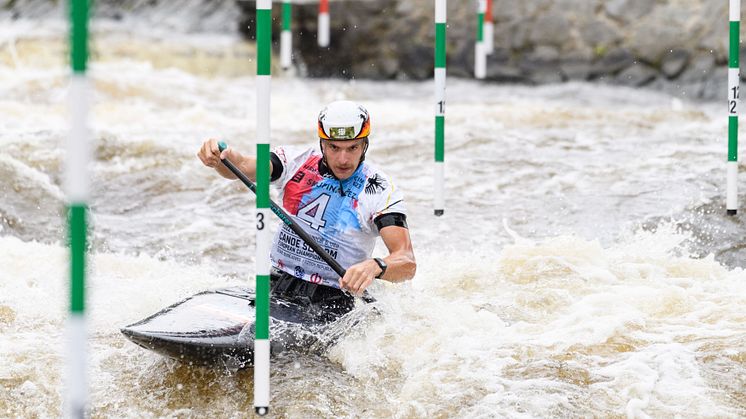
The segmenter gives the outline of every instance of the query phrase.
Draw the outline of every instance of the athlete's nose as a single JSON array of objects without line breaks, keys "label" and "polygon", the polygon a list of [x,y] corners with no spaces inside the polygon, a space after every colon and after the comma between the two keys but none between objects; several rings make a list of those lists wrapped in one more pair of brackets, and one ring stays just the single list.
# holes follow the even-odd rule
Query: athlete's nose
[{"label": "athlete's nose", "polygon": [[350,164],[352,161],[352,152],[348,151],[349,150],[344,150],[341,154],[341,158],[340,160],[342,165],[346,166]]}]

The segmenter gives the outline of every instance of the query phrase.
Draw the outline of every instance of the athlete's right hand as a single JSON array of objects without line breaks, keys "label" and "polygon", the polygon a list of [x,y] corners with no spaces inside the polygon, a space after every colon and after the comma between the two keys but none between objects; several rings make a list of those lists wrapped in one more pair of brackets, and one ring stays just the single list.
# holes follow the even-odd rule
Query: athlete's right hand
[{"label": "athlete's right hand", "polygon": [[[219,149],[217,140],[212,138],[205,141],[198,152],[197,155],[204,165],[213,168],[218,168],[221,164],[221,153]],[[228,151],[227,148],[224,152]]]},{"label": "athlete's right hand", "polygon": [[213,168],[222,176],[228,179],[236,179],[236,175],[232,171],[222,164],[221,159],[227,159],[232,163],[251,179],[255,179],[255,160],[242,155],[241,153],[229,146],[221,152],[218,145],[218,141],[214,139],[208,139],[202,145],[197,155],[205,166]]},{"label": "athlete's right hand", "polygon": [[205,141],[198,152],[197,155],[204,165],[220,170],[225,168],[221,163],[221,159],[228,159],[235,164],[238,164],[242,161],[243,157],[240,153],[229,146],[221,152],[219,148],[217,140],[212,138]]}]

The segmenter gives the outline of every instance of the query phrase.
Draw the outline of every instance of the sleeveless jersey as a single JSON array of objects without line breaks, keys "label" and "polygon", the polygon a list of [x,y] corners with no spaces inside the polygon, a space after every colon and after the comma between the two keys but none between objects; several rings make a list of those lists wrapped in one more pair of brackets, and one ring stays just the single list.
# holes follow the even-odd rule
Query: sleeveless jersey
[{"label": "sleeveless jersey", "polygon": [[[303,149],[292,147],[276,147],[272,152],[278,157],[283,169],[280,177],[271,183],[280,189],[282,206],[297,224],[301,227],[345,269],[370,257],[379,233],[374,221],[378,216],[389,213],[407,214],[401,193],[387,175],[367,162],[363,162],[349,178],[341,181],[329,174],[322,174],[320,169],[321,153],[313,148]],[[283,223],[275,235],[270,257],[273,266],[298,278],[314,283],[339,288],[339,277],[302,239]]]}]

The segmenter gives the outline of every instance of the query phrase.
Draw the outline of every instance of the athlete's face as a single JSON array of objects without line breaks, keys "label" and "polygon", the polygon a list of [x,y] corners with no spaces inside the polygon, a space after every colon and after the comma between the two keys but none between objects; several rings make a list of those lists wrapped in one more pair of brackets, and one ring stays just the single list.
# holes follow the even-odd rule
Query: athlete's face
[{"label": "athlete's face", "polygon": [[357,140],[335,141],[326,140],[322,141],[323,147],[323,152],[325,156],[327,164],[337,178],[344,180],[350,177],[354,173],[358,166],[364,150],[364,139]]}]

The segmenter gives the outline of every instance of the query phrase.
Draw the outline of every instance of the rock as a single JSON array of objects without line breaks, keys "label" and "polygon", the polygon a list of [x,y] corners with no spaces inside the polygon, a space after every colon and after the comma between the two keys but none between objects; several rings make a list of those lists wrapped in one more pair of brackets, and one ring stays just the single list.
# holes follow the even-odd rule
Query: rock
[{"label": "rock", "polygon": [[563,76],[559,64],[559,52],[556,48],[548,46],[540,46],[530,54],[526,55],[521,61],[520,68],[524,73],[528,74],[529,79],[536,84],[555,83],[563,81]]},{"label": "rock", "polygon": [[587,45],[593,47],[608,47],[613,44],[615,44],[621,40],[621,36],[618,30],[609,22],[602,20],[595,20],[586,24],[579,28],[580,39]]},{"label": "rock", "polygon": [[536,71],[530,75],[530,79],[533,84],[549,84],[560,83],[565,81],[562,71],[557,67],[553,68],[542,68]]},{"label": "rock", "polygon": [[664,56],[661,68],[662,73],[668,78],[671,79],[680,75],[688,63],[690,55],[688,51],[677,49],[671,51]]},{"label": "rock", "polygon": [[590,78],[592,68],[589,60],[581,58],[569,58],[567,59],[563,59],[559,65],[560,66],[560,70],[564,78],[570,80],[586,80]]},{"label": "rock", "polygon": [[486,75],[486,79],[491,81],[511,83],[527,83],[531,80],[527,74],[520,70],[517,66],[500,64],[488,64]]},{"label": "rock", "polygon": [[555,47],[542,45],[537,47],[531,55],[531,59],[537,62],[546,63],[551,63],[556,64],[560,56],[559,50]]},{"label": "rock", "polygon": [[524,3],[523,1],[503,1],[499,2],[493,0],[493,17],[498,22],[509,22],[526,18],[526,14],[523,7]]},{"label": "rock", "polygon": [[727,71],[720,71],[713,74],[704,81],[704,86],[698,96],[703,99],[710,100],[725,99],[727,93],[724,91],[724,87],[727,86]]},{"label": "rock", "polygon": [[598,14],[599,6],[608,0],[586,0],[579,4],[577,0],[554,0],[552,7],[550,10],[551,13],[562,13],[567,14],[569,19],[572,20],[575,25],[582,26],[591,20],[594,20],[598,18]]},{"label": "rock", "polygon": [[470,47],[455,48],[448,52],[447,73],[449,76],[469,78],[474,78],[474,48],[472,43]]},{"label": "rock", "polygon": [[611,17],[625,23],[631,22],[651,12],[655,6],[655,0],[610,0],[605,3],[605,12]]},{"label": "rock", "polygon": [[591,77],[597,77],[603,75],[615,74],[620,71],[632,65],[635,61],[633,55],[628,50],[621,48],[617,48],[605,54],[594,62],[591,67]]},{"label": "rock", "polygon": [[[710,78],[715,68],[715,57],[709,53],[703,53],[694,57],[687,69],[683,72],[679,78],[683,82],[702,81],[708,78]],[[724,68],[722,72],[728,73]]]},{"label": "rock", "polygon": [[515,83],[525,83],[530,82],[529,75],[520,69],[517,62],[513,57],[508,49],[497,47],[491,56],[487,56],[487,64],[486,79],[491,81]]},{"label": "rock", "polygon": [[[548,11],[549,7],[555,0],[531,0],[529,1],[519,1],[523,9],[523,16],[527,16],[531,18],[534,18],[543,11]],[[497,7],[499,7],[500,1],[498,0]]]},{"label": "rock", "polygon": [[526,48],[529,44],[529,26],[527,26],[526,22],[520,21],[522,22],[510,22],[498,23],[494,25],[494,43],[495,47],[499,47],[510,48],[514,50],[518,50]]},{"label": "rock", "polygon": [[627,47],[639,58],[647,62],[659,64],[666,53],[673,49],[695,49],[698,42],[696,37],[690,36],[694,20],[690,15],[691,11],[675,5],[669,4],[665,7],[657,7],[649,14],[632,23],[626,41]]},{"label": "rock", "polygon": [[564,43],[571,28],[570,24],[565,17],[558,15],[543,15],[535,21],[530,30],[529,40],[535,45],[539,45],[560,46]]},{"label": "rock", "polygon": [[423,45],[419,45],[411,48],[407,48],[400,52],[399,57],[399,62],[401,66],[400,70],[400,74],[407,78],[417,80],[421,80],[429,78],[433,76],[433,70],[434,64],[422,65],[425,63],[434,63],[434,50]]},{"label": "rock", "polygon": [[627,68],[617,75],[614,80],[619,84],[628,86],[637,87],[643,86],[651,82],[656,79],[658,72],[649,66],[639,62]]},{"label": "rock", "polygon": [[[400,68],[399,62],[396,58],[392,57],[386,57],[375,62],[371,62],[368,64],[372,67],[369,71],[377,71],[381,78],[386,79],[390,79],[395,77]],[[363,73],[362,68],[356,72],[359,73]],[[378,70],[373,70],[376,66]]]},{"label": "rock", "polygon": [[729,38],[729,28],[727,23],[729,6],[727,2],[713,2],[709,4],[701,10],[701,25],[704,29],[703,34],[696,46],[699,49],[707,51],[712,50],[713,52],[718,51],[727,57],[728,52]]}]

